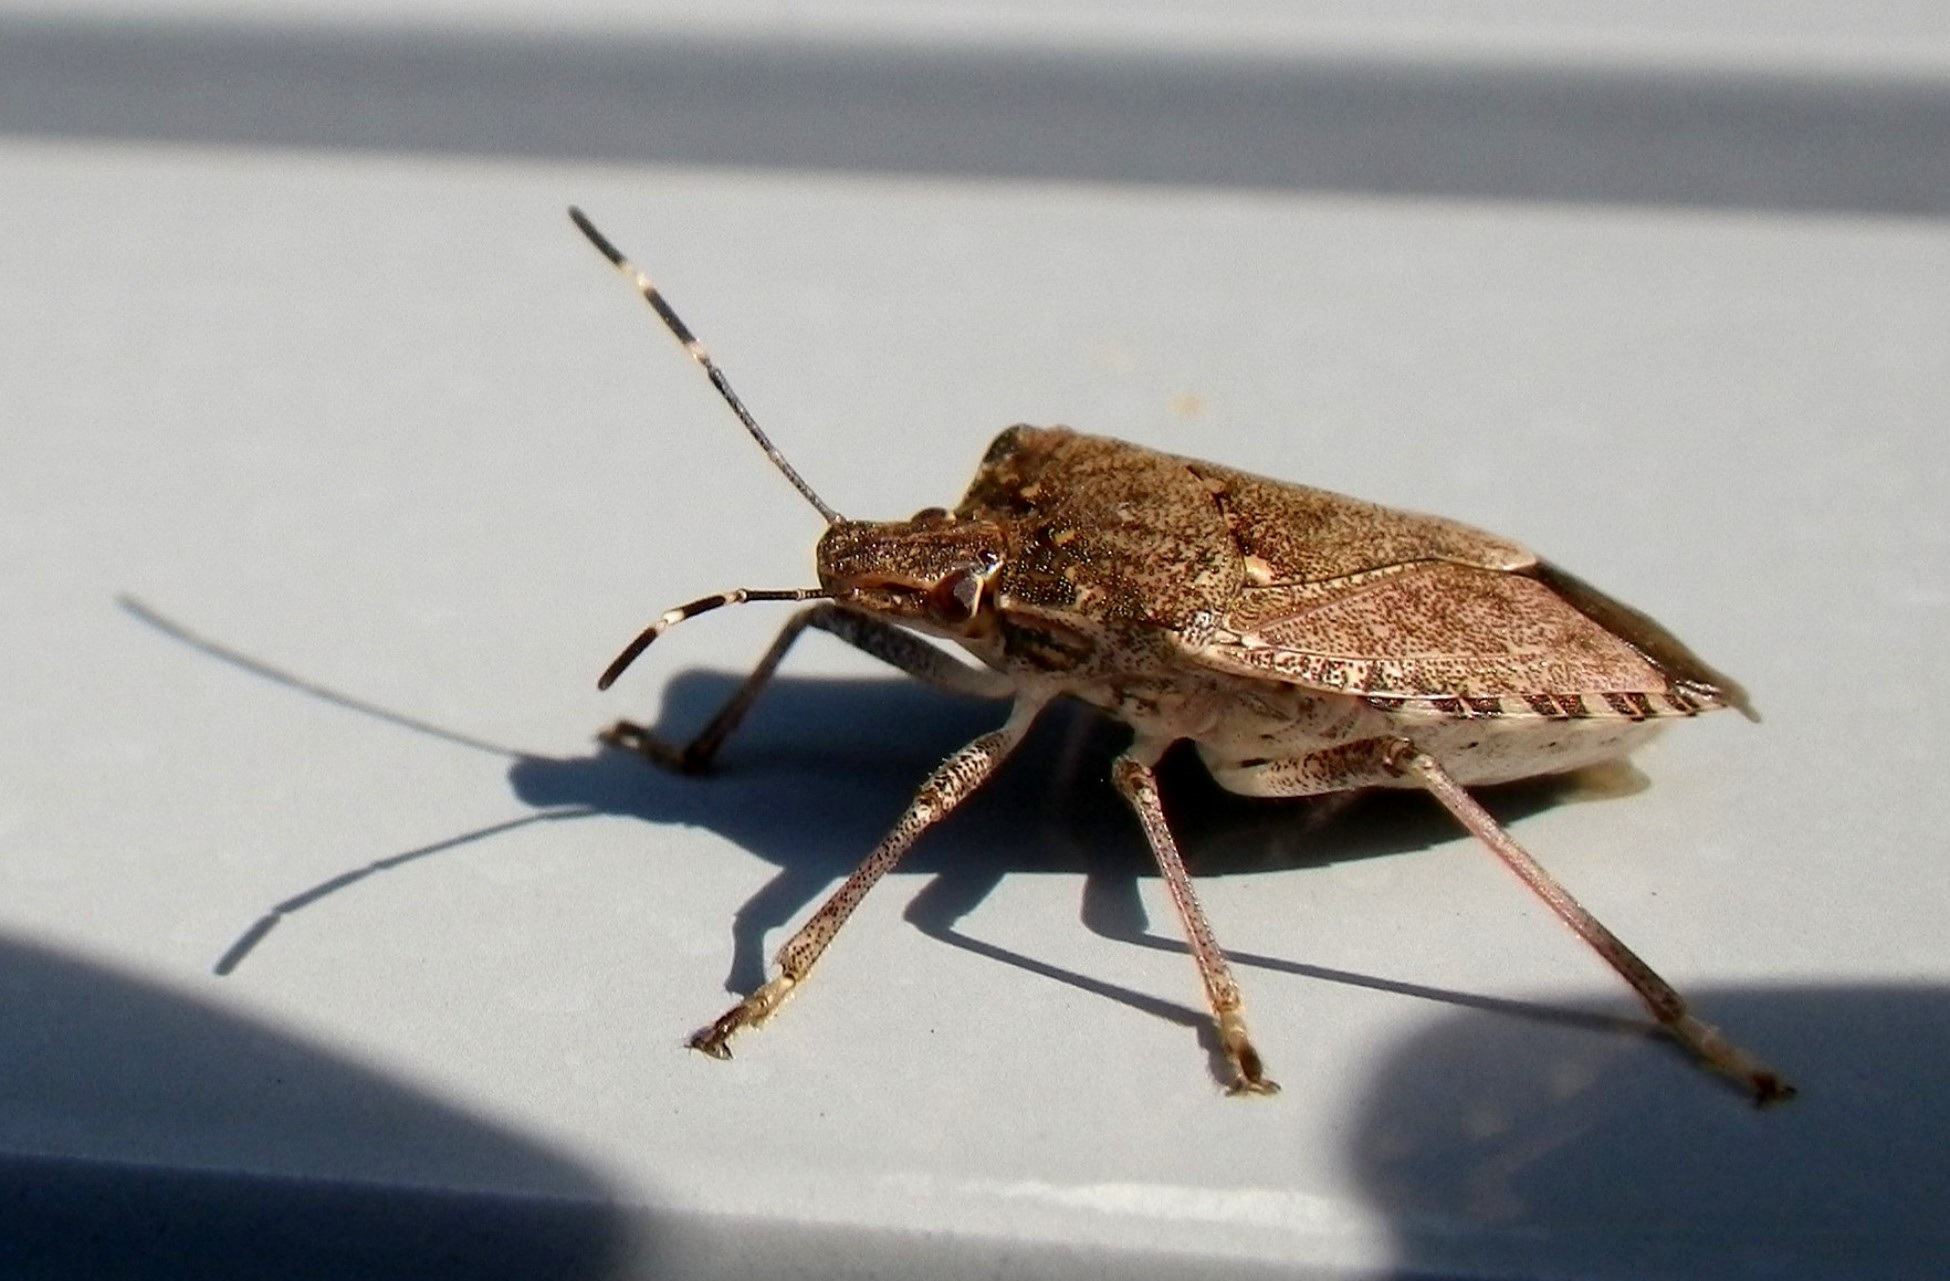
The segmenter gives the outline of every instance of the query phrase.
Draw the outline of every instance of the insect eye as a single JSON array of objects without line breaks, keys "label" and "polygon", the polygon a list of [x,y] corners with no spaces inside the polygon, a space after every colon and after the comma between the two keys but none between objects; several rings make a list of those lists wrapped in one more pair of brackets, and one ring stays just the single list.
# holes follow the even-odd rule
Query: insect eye
[{"label": "insect eye", "polygon": [[937,622],[949,626],[963,626],[974,618],[980,606],[983,587],[983,577],[967,570],[956,570],[938,581],[929,591],[926,602],[929,615]]}]

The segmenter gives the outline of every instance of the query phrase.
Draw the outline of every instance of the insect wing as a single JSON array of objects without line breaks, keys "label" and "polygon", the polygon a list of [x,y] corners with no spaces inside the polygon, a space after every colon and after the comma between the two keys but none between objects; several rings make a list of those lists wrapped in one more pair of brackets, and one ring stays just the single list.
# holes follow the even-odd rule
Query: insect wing
[{"label": "insect wing", "polygon": [[1369,571],[1428,560],[1442,560],[1500,570],[1519,570],[1535,565],[1537,558],[1527,548],[1456,521],[1398,510],[1324,490],[1269,479],[1190,459],[1181,460],[1209,492],[1245,562],[1248,582],[1325,582]]},{"label": "insect wing", "polygon": [[1575,608],[1633,646],[1676,684],[1681,690],[1739,710],[1749,720],[1757,722],[1761,719],[1744,687],[1705,662],[1653,618],[1605,594],[1549,562],[1540,562],[1532,572]]},{"label": "insect wing", "polygon": [[1559,715],[1613,712],[1638,717],[1699,711],[1696,705],[1673,705],[1676,686],[1637,650],[1573,608],[1537,579],[1521,574],[1441,561],[1423,561],[1366,571],[1328,582],[1247,587],[1198,655],[1212,665],[1374,699],[1462,701],[1458,711]]},{"label": "insect wing", "polygon": [[1486,714],[1661,716],[1731,704],[1748,710],[1743,690],[1703,662],[1655,621],[1540,560],[1522,546],[1457,522],[1410,513],[1187,460],[1211,491],[1245,562],[1243,580],[1210,634],[1196,639],[1193,657],[1216,667],[1384,701],[1420,702],[1440,711]]}]

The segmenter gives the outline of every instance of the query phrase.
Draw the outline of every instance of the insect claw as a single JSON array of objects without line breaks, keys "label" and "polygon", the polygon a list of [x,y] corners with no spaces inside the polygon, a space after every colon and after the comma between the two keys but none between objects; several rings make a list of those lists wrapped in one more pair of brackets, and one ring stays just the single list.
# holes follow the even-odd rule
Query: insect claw
[{"label": "insect claw", "polygon": [[696,742],[681,749],[672,747],[643,726],[630,721],[619,721],[598,733],[598,742],[640,755],[658,767],[692,776],[703,775],[711,772],[712,762],[708,752],[700,750]]},{"label": "insect claw", "polygon": [[688,1041],[689,1047],[721,1060],[732,1058],[728,1045],[730,1038],[743,1028],[762,1026],[794,990],[797,980],[783,974],[768,982],[717,1019],[714,1023],[694,1033]]},{"label": "insect claw", "polygon": [[1732,1042],[1716,1027],[1683,1012],[1665,1027],[1669,1034],[1708,1067],[1742,1086],[1750,1095],[1756,1108],[1764,1108],[1791,1100],[1798,1094],[1797,1088],[1752,1054]]},{"label": "insect claw", "polygon": [[1229,1097],[1255,1096],[1268,1097],[1281,1093],[1281,1088],[1278,1083],[1256,1072],[1250,1075],[1242,1071],[1227,1087],[1226,1092]]},{"label": "insect claw", "polygon": [[1229,1096],[1253,1095],[1270,1096],[1280,1092],[1280,1086],[1265,1075],[1262,1059],[1247,1036],[1243,1021],[1236,1010],[1227,1010],[1220,1015],[1219,1024],[1221,1039],[1226,1054],[1235,1069],[1235,1077],[1226,1089]]},{"label": "insect claw", "polygon": [[732,1057],[728,1044],[729,1031],[722,1029],[719,1024],[715,1023],[710,1026],[699,1030],[691,1035],[687,1042],[688,1048],[699,1051],[715,1059],[728,1062]]}]

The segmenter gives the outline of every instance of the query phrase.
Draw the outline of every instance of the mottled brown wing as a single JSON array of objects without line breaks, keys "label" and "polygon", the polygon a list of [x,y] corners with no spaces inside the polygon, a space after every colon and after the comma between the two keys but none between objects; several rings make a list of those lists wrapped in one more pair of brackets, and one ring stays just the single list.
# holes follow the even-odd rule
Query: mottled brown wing
[{"label": "mottled brown wing", "polygon": [[1319,583],[1381,568],[1423,561],[1443,561],[1503,570],[1525,569],[1538,563],[1534,554],[1519,544],[1453,520],[1395,509],[1315,488],[1273,480],[1195,460],[1181,460],[1209,490],[1246,565],[1247,576],[1260,582]]},{"label": "mottled brown wing", "polygon": [[1734,700],[1704,682],[1679,682],[1637,646],[1607,629],[1533,574],[1433,560],[1383,566],[1325,581],[1246,587],[1197,656],[1218,667],[1376,699],[1465,704],[1456,710],[1551,715],[1614,714],[1636,716],[1688,713]]},{"label": "mottled brown wing", "polygon": [[1417,700],[1449,710],[1549,715],[1615,714],[1634,717],[1692,712],[1727,704],[1755,717],[1744,689],[1702,661],[1657,622],[1537,557],[1521,545],[1454,521],[1394,509],[1186,459],[1212,493],[1243,561],[1243,584],[1194,655],[1217,666],[1385,700]]},{"label": "mottled brown wing", "polygon": [[1681,693],[1733,707],[1753,722],[1761,719],[1745,687],[1705,661],[1649,615],[1611,597],[1550,562],[1540,562],[1529,571],[1580,612],[1629,644],[1661,670]]}]

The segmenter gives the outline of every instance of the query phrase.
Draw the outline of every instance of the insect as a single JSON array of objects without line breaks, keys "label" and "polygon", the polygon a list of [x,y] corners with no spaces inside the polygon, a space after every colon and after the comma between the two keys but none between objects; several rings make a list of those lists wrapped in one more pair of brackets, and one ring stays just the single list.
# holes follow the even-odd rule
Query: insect
[{"label": "insect", "polygon": [[[1729,706],[1757,719],[1746,693],[1652,620],[1511,542],[1447,519],[1413,514],[1061,428],[1011,427],[993,439],[962,502],[891,522],[850,521],[822,501],[767,438],[715,363],[654,285],[575,208],[573,223],[638,290],[709,378],[768,458],[827,521],[816,550],[818,588],[727,591],[668,610],[621,652],[598,682],[606,690],[653,641],[680,622],[726,605],[765,600],[803,603],[739,689],[691,743],[675,747],[627,720],[604,731],[605,741],[682,772],[704,772],[805,629],[825,631],[935,687],[1013,701],[1004,725],[964,746],[930,774],[893,829],[775,956],[775,976],[689,1039],[690,1047],[726,1059],[733,1036],[767,1021],[801,985],[858,904],[927,829],[969,798],[1020,743],[1044,707],[1067,696],[1127,724],[1134,737],[1112,768],[1112,783],[1137,814],[1188,940],[1237,1094],[1276,1093],[1247,1030],[1239,988],[1200,904],[1161,805],[1154,767],[1169,745],[1188,739],[1223,788],[1254,797],[1305,797],[1374,787],[1425,789],[1627,980],[1666,1033],[1764,1104],[1793,1096],[1791,1084],[1691,1012],[1683,998],[1559,885],[1470,795],[1468,787],[1570,771],[1622,757],[1674,720]],[[981,664],[965,663],[922,637],[953,641]]]}]

